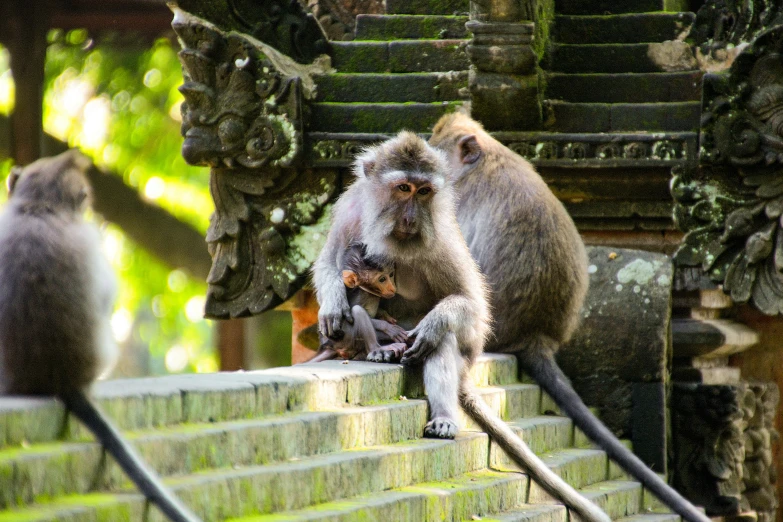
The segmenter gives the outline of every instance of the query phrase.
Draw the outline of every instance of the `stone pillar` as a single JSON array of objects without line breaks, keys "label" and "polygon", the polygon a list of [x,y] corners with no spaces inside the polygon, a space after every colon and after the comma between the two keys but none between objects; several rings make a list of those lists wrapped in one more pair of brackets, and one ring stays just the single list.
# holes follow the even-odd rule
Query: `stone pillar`
[{"label": "stone pillar", "polygon": [[527,130],[540,128],[542,119],[538,57],[533,45],[534,39],[537,1],[494,0],[471,1],[471,20],[465,25],[474,35],[467,49],[471,64],[469,83],[472,116],[483,124],[487,130],[497,131]]}]

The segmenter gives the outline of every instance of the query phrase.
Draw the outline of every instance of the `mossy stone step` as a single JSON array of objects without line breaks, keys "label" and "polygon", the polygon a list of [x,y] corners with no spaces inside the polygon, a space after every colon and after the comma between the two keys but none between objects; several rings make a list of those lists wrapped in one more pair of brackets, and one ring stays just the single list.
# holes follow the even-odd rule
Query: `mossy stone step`
[{"label": "mossy stone step", "polygon": [[557,14],[580,15],[605,15],[627,13],[637,13],[661,11],[679,12],[688,10],[689,0],[624,0],[620,1],[614,0],[555,0],[555,10]]},{"label": "mossy stone step", "polygon": [[320,131],[370,133],[395,133],[402,130],[408,130],[416,132],[426,132],[430,130],[442,115],[452,112],[462,103],[459,102],[442,102],[438,103],[315,103],[311,105],[311,131]]},{"label": "mossy stone step", "polygon": [[[611,518],[623,520],[634,517],[633,522],[677,522],[673,519],[659,519],[657,515],[650,518],[637,518],[642,509],[641,494],[641,487],[638,483],[623,481],[605,481],[577,490],[583,495],[603,509]],[[568,515],[566,508],[562,505],[540,504],[531,503],[523,507],[500,513],[494,513],[482,518],[483,522],[564,522],[575,519]]]},{"label": "mossy stone step", "polygon": [[[124,434],[157,473],[164,477],[201,472],[211,469],[239,466],[261,465],[364,447],[397,443],[420,438],[427,419],[427,404],[423,399],[382,404],[375,406],[346,408],[332,412],[308,412],[263,419],[234,421],[211,424],[189,424],[149,431]],[[47,443],[0,451],[0,508],[31,503],[37,497],[89,492],[98,489],[115,489],[131,486],[129,479],[112,458],[104,461],[102,447],[96,443]]]},{"label": "mossy stone step", "polygon": [[[266,464],[377,445],[392,444],[420,438],[427,419],[427,406],[425,400],[400,400],[387,403],[362,407],[346,407],[333,411],[297,413],[267,418],[203,424],[187,424],[125,434],[152,468],[162,476],[184,475],[213,469]],[[102,447],[96,443],[43,443],[28,447],[0,450],[0,508],[31,503],[37,497],[89,492],[98,489],[114,489],[130,486],[130,481],[112,458],[104,462]],[[540,389],[527,383],[477,389],[480,395],[502,419],[516,419],[537,414],[540,406]],[[555,433],[550,429],[537,430],[537,424],[560,425],[564,431],[571,427],[568,419],[533,417],[538,420],[520,425],[520,434],[534,441],[544,436],[563,441],[567,434]],[[463,417],[462,424],[470,428],[474,424]]]},{"label": "mossy stone step", "polygon": [[702,73],[698,71],[666,73],[567,74],[555,73],[548,75],[546,98],[581,103],[637,103],[699,101],[701,97],[701,81]]},{"label": "mossy stone step", "polygon": [[[696,69],[695,60],[671,62],[670,53],[666,53],[667,58],[659,62],[651,57],[662,55],[656,46],[669,45],[657,43],[614,43],[610,44],[556,44],[552,46],[552,72],[581,73],[638,73],[665,72],[676,66],[679,71],[683,68]],[[670,45],[682,45],[677,50],[684,53],[690,52],[684,43],[674,42]]]},{"label": "mossy stone step", "polygon": [[466,15],[469,11],[469,0],[385,0],[387,14],[439,15],[453,15],[457,14]]},{"label": "mossy stone step", "polygon": [[678,522],[681,520],[679,516],[673,513],[642,513],[618,519],[616,522]]},{"label": "mossy stone step", "polygon": [[[424,396],[422,384],[415,372],[405,372],[402,366],[355,362],[343,365],[339,360],[315,364],[308,364],[250,372],[236,372],[103,381],[94,386],[93,395],[98,405],[121,430],[140,430],[184,423],[215,422],[250,418],[301,411],[330,409],[347,405],[370,404],[394,400],[402,396],[411,398]],[[78,422],[69,420],[62,404],[54,398],[0,397],[0,447],[56,440],[83,440],[91,438],[88,431]],[[491,386],[517,383],[517,363],[513,355],[485,354],[479,358],[470,372],[475,386]]]},{"label": "mossy stone step", "polygon": [[321,102],[369,102],[373,103],[384,102],[419,102],[426,103],[458,100],[470,98],[467,89],[468,71],[460,72],[391,74],[387,73],[341,73],[316,76],[315,80],[318,86],[316,101]]},{"label": "mossy stone step", "polygon": [[[165,480],[174,492],[204,520],[215,520],[298,509],[317,504],[408,486],[420,482],[439,481],[487,468],[489,439],[483,433],[463,432],[453,441],[425,439],[313,457],[264,466],[253,466],[209,471]],[[60,510],[72,510],[72,506],[79,505],[82,515],[73,517],[74,521],[95,521],[95,514],[87,496],[54,497],[24,508],[0,512],[11,520],[25,520],[37,512],[53,513],[52,517],[42,520],[61,520]],[[104,494],[100,497],[106,520],[123,520],[119,515],[137,502],[140,495],[126,493]],[[146,520],[153,522],[166,520],[154,508]]]},{"label": "mossy stone step", "polygon": [[353,41],[349,42],[332,42],[332,65],[338,72],[393,73],[433,72],[462,71],[469,69],[469,62],[465,49],[466,40],[402,40],[386,42]]},{"label": "mossy stone step", "polygon": [[[570,418],[542,415],[538,416],[514,420],[508,423],[510,428],[527,444],[534,453],[539,454],[572,447],[574,446],[574,426]],[[516,467],[510,459],[493,440],[490,452],[490,460],[491,466],[497,469],[511,469]]]},{"label": "mossy stone step", "polygon": [[370,40],[425,39],[463,39],[469,37],[465,24],[470,19],[466,16],[420,15],[381,15],[361,14],[356,17],[355,41]]},{"label": "mossy stone step", "polygon": [[690,12],[672,13],[657,12],[639,14],[635,13],[606,16],[556,16],[553,28],[553,38],[555,42],[565,44],[592,44],[658,42],[677,39],[689,29],[695,18],[695,14]]},{"label": "mossy stone step", "polygon": [[270,522],[327,520],[331,522],[345,522],[365,520],[410,521],[457,521],[482,517],[488,513],[507,510],[522,504],[526,501],[528,480],[525,474],[483,470],[465,474],[454,478],[436,482],[422,483],[406,487],[319,505],[295,511],[233,519],[233,522]]},{"label": "mossy stone step", "polygon": [[691,131],[698,128],[700,115],[700,102],[659,103],[641,103],[637,104],[621,103],[608,104],[604,103],[570,103],[549,100],[548,104],[553,120],[547,130],[561,132],[602,133],[632,131]]}]

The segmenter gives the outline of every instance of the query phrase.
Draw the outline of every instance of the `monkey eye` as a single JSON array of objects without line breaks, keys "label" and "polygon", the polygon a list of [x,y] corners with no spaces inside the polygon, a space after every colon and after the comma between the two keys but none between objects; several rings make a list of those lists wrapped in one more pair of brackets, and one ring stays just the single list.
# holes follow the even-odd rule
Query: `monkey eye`
[{"label": "monkey eye", "polygon": [[380,283],[384,283],[386,281],[386,277],[384,276],[382,276],[379,280]]},{"label": "monkey eye", "polygon": [[393,272],[389,274],[389,277],[393,279],[394,277],[394,272]]},{"label": "monkey eye", "polygon": [[433,190],[429,187],[423,187],[417,191],[418,194],[423,196],[428,194]]},{"label": "monkey eye", "polygon": [[410,185],[406,184],[401,184],[397,187],[400,191],[405,192],[410,192],[411,190],[411,189]]}]

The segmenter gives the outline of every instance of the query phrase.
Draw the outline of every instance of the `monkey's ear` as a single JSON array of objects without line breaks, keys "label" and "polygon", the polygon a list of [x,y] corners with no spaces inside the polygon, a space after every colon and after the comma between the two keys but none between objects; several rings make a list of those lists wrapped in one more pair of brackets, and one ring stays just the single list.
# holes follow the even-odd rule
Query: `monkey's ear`
[{"label": "monkey's ear", "polygon": [[361,168],[363,173],[365,177],[369,177],[373,172],[375,168],[376,162],[373,160],[364,160],[361,164]]},{"label": "monkey's ear", "polygon": [[356,273],[351,270],[343,270],[342,275],[345,286],[349,288],[356,288],[359,284],[358,277]]},{"label": "monkey's ear", "polygon": [[458,141],[458,145],[460,153],[460,159],[463,164],[472,164],[479,160],[483,154],[475,135],[468,135],[463,137]]},{"label": "monkey's ear", "polygon": [[18,166],[14,166],[11,170],[7,178],[7,189],[9,195],[13,194],[14,189],[23,171],[22,167]]}]

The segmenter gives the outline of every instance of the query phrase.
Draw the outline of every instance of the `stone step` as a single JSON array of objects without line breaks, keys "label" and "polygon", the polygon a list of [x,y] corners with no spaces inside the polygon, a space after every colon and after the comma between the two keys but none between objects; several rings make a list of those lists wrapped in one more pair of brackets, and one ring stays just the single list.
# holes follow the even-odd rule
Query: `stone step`
[{"label": "stone step", "polygon": [[386,14],[438,15],[467,15],[470,9],[469,0],[385,0]]},{"label": "stone step", "polygon": [[661,11],[679,12],[688,10],[688,0],[625,0],[621,1],[613,0],[555,0],[555,10],[558,14],[577,15],[606,15],[626,13],[639,13]]},{"label": "stone step", "polygon": [[467,91],[468,71],[460,72],[391,74],[385,73],[341,73],[316,76],[315,80],[318,86],[316,102],[362,102],[369,103],[396,102],[400,103],[413,102],[427,103],[465,99],[470,98]]},{"label": "stone step", "polygon": [[383,15],[361,14],[356,17],[355,41],[370,40],[423,39],[463,39],[469,37],[465,24],[470,19],[466,16],[420,15]]},{"label": "stone step", "polygon": [[555,73],[548,75],[546,97],[552,99],[583,103],[638,103],[699,101],[701,97],[701,81],[702,73],[698,71],[672,73],[628,73],[606,74],[571,74]]},{"label": "stone step", "polygon": [[[552,46],[551,71],[573,73],[642,73],[690,70],[696,70],[696,63],[685,43],[679,42],[669,44],[653,43],[622,43],[600,44],[556,44]],[[662,52],[661,46],[674,45],[675,49]],[[682,60],[684,55],[688,60]],[[676,61],[672,56],[678,57]]]},{"label": "stone step", "polygon": [[[611,480],[597,483],[578,491],[605,510],[613,519],[634,522],[676,522],[675,519],[640,514],[643,508],[641,487],[638,483],[632,482]],[[502,512],[494,512],[480,518],[485,522],[565,522],[570,519],[575,521],[575,517],[571,517],[564,506],[557,504],[532,502],[522,506]]]},{"label": "stone step", "polygon": [[[367,407],[348,407],[333,411],[292,414],[268,418],[217,423],[189,424],[149,431],[125,433],[125,435],[157,473],[165,477],[202,472],[210,469],[269,464],[365,447],[396,443],[420,438],[427,419],[427,406],[425,400],[401,400]],[[113,460],[103,463],[101,446],[94,442],[55,443],[35,444],[29,447],[0,450],[0,509],[15,505],[25,505],[42,495],[85,494],[96,489],[114,489],[131,486],[129,480]],[[501,387],[479,388],[478,392],[496,414],[505,419],[517,419],[513,426],[520,436],[535,448],[547,450],[566,448],[574,437],[570,420],[556,417],[529,417],[539,413],[541,397],[539,388],[527,383]],[[475,425],[462,415],[461,425],[471,428]],[[264,452],[253,451],[261,446]]]},{"label": "stone step", "polygon": [[560,132],[601,133],[631,131],[692,131],[698,128],[700,115],[700,102],[654,103],[573,103],[551,100],[547,102],[552,117],[546,130]]},{"label": "stone step", "polygon": [[673,13],[656,12],[640,14],[636,13],[607,16],[603,15],[597,16],[556,16],[553,31],[554,41],[563,44],[593,44],[658,42],[677,39],[689,29],[695,18],[695,14],[689,12]]},{"label": "stone step", "polygon": [[[217,520],[290,510],[411,485],[420,482],[440,481],[487,468],[489,442],[485,433],[463,432],[453,441],[423,439],[332,454],[315,456],[264,466],[246,466],[209,471],[166,480],[173,491],[204,520]],[[55,497],[48,501],[44,497],[36,504],[20,509],[0,511],[0,519],[24,520],[41,511],[55,515],[51,519],[60,520],[78,506],[83,516],[74,516],[68,520],[95,520],[94,504],[89,495]],[[118,520],[122,512],[132,508],[140,497],[137,493],[100,493],[103,520]],[[166,519],[154,508],[146,520],[161,521]]]},{"label": "stone step", "polygon": [[[331,522],[346,522],[363,520],[414,521],[457,521],[484,516],[488,513],[507,510],[525,503],[528,479],[524,474],[484,470],[465,474],[455,478],[436,482],[423,483],[341,501],[325,503],[299,510],[275,514],[255,516],[233,519],[233,522],[271,522],[289,520],[304,521],[327,520]],[[554,509],[566,510],[562,508],[547,507],[541,508],[542,512]]]},{"label": "stone step", "polygon": [[673,513],[643,513],[618,519],[616,522],[678,522],[682,519],[677,515]]},{"label": "stone step", "polygon": [[[291,457],[288,461],[263,465],[243,465],[239,462],[227,467],[202,471],[166,481],[176,494],[200,516],[207,520],[215,520],[298,509],[396,488],[404,488],[421,482],[442,481],[467,473],[479,471],[492,466],[487,435],[480,432],[462,431],[454,441],[419,439],[397,443],[305,457]],[[36,503],[0,511],[0,520],[6,517],[12,520],[24,519],[40,512],[52,514],[52,518],[61,519],[67,514],[75,520],[93,520],[95,503],[100,504],[106,520],[115,520],[121,511],[134,510],[140,495],[117,490],[125,484],[116,484],[107,492],[60,496],[60,491],[52,490],[34,496]],[[607,466],[607,455],[599,450],[561,449],[543,455],[542,460],[567,481],[577,487],[587,486],[613,478],[618,474]],[[526,502],[545,502],[550,498],[537,486],[531,483]],[[84,483],[95,481],[96,473],[89,470],[74,470]],[[241,445],[246,453],[257,453],[265,441],[260,440],[248,446]],[[51,481],[50,470],[39,469],[38,481]],[[85,519],[72,512],[74,506],[79,506]],[[159,514],[149,520],[162,520]]]},{"label": "stone step", "polygon": [[320,131],[370,133],[395,133],[405,129],[416,132],[426,132],[430,130],[442,115],[454,111],[462,102],[439,102],[437,103],[316,103],[311,105],[311,131]]},{"label": "stone step", "polygon": [[[423,397],[422,384],[414,372],[405,372],[402,366],[356,362],[327,361],[323,363],[301,365],[250,372],[238,372],[105,381],[96,384],[92,394],[98,405],[121,430],[141,430],[185,423],[217,422],[295,412],[324,410],[350,405],[370,404],[398,399],[402,397]],[[89,438],[87,430],[77,422],[70,421],[61,403],[53,398],[0,397],[0,448],[60,439],[81,440]],[[517,383],[517,363],[513,355],[485,354],[478,358],[470,373],[475,386],[496,386]]]},{"label": "stone step", "polygon": [[435,72],[462,71],[469,69],[469,62],[465,50],[466,40],[403,40],[387,42],[365,41],[331,42],[332,52],[332,66],[340,72],[389,73]]}]

